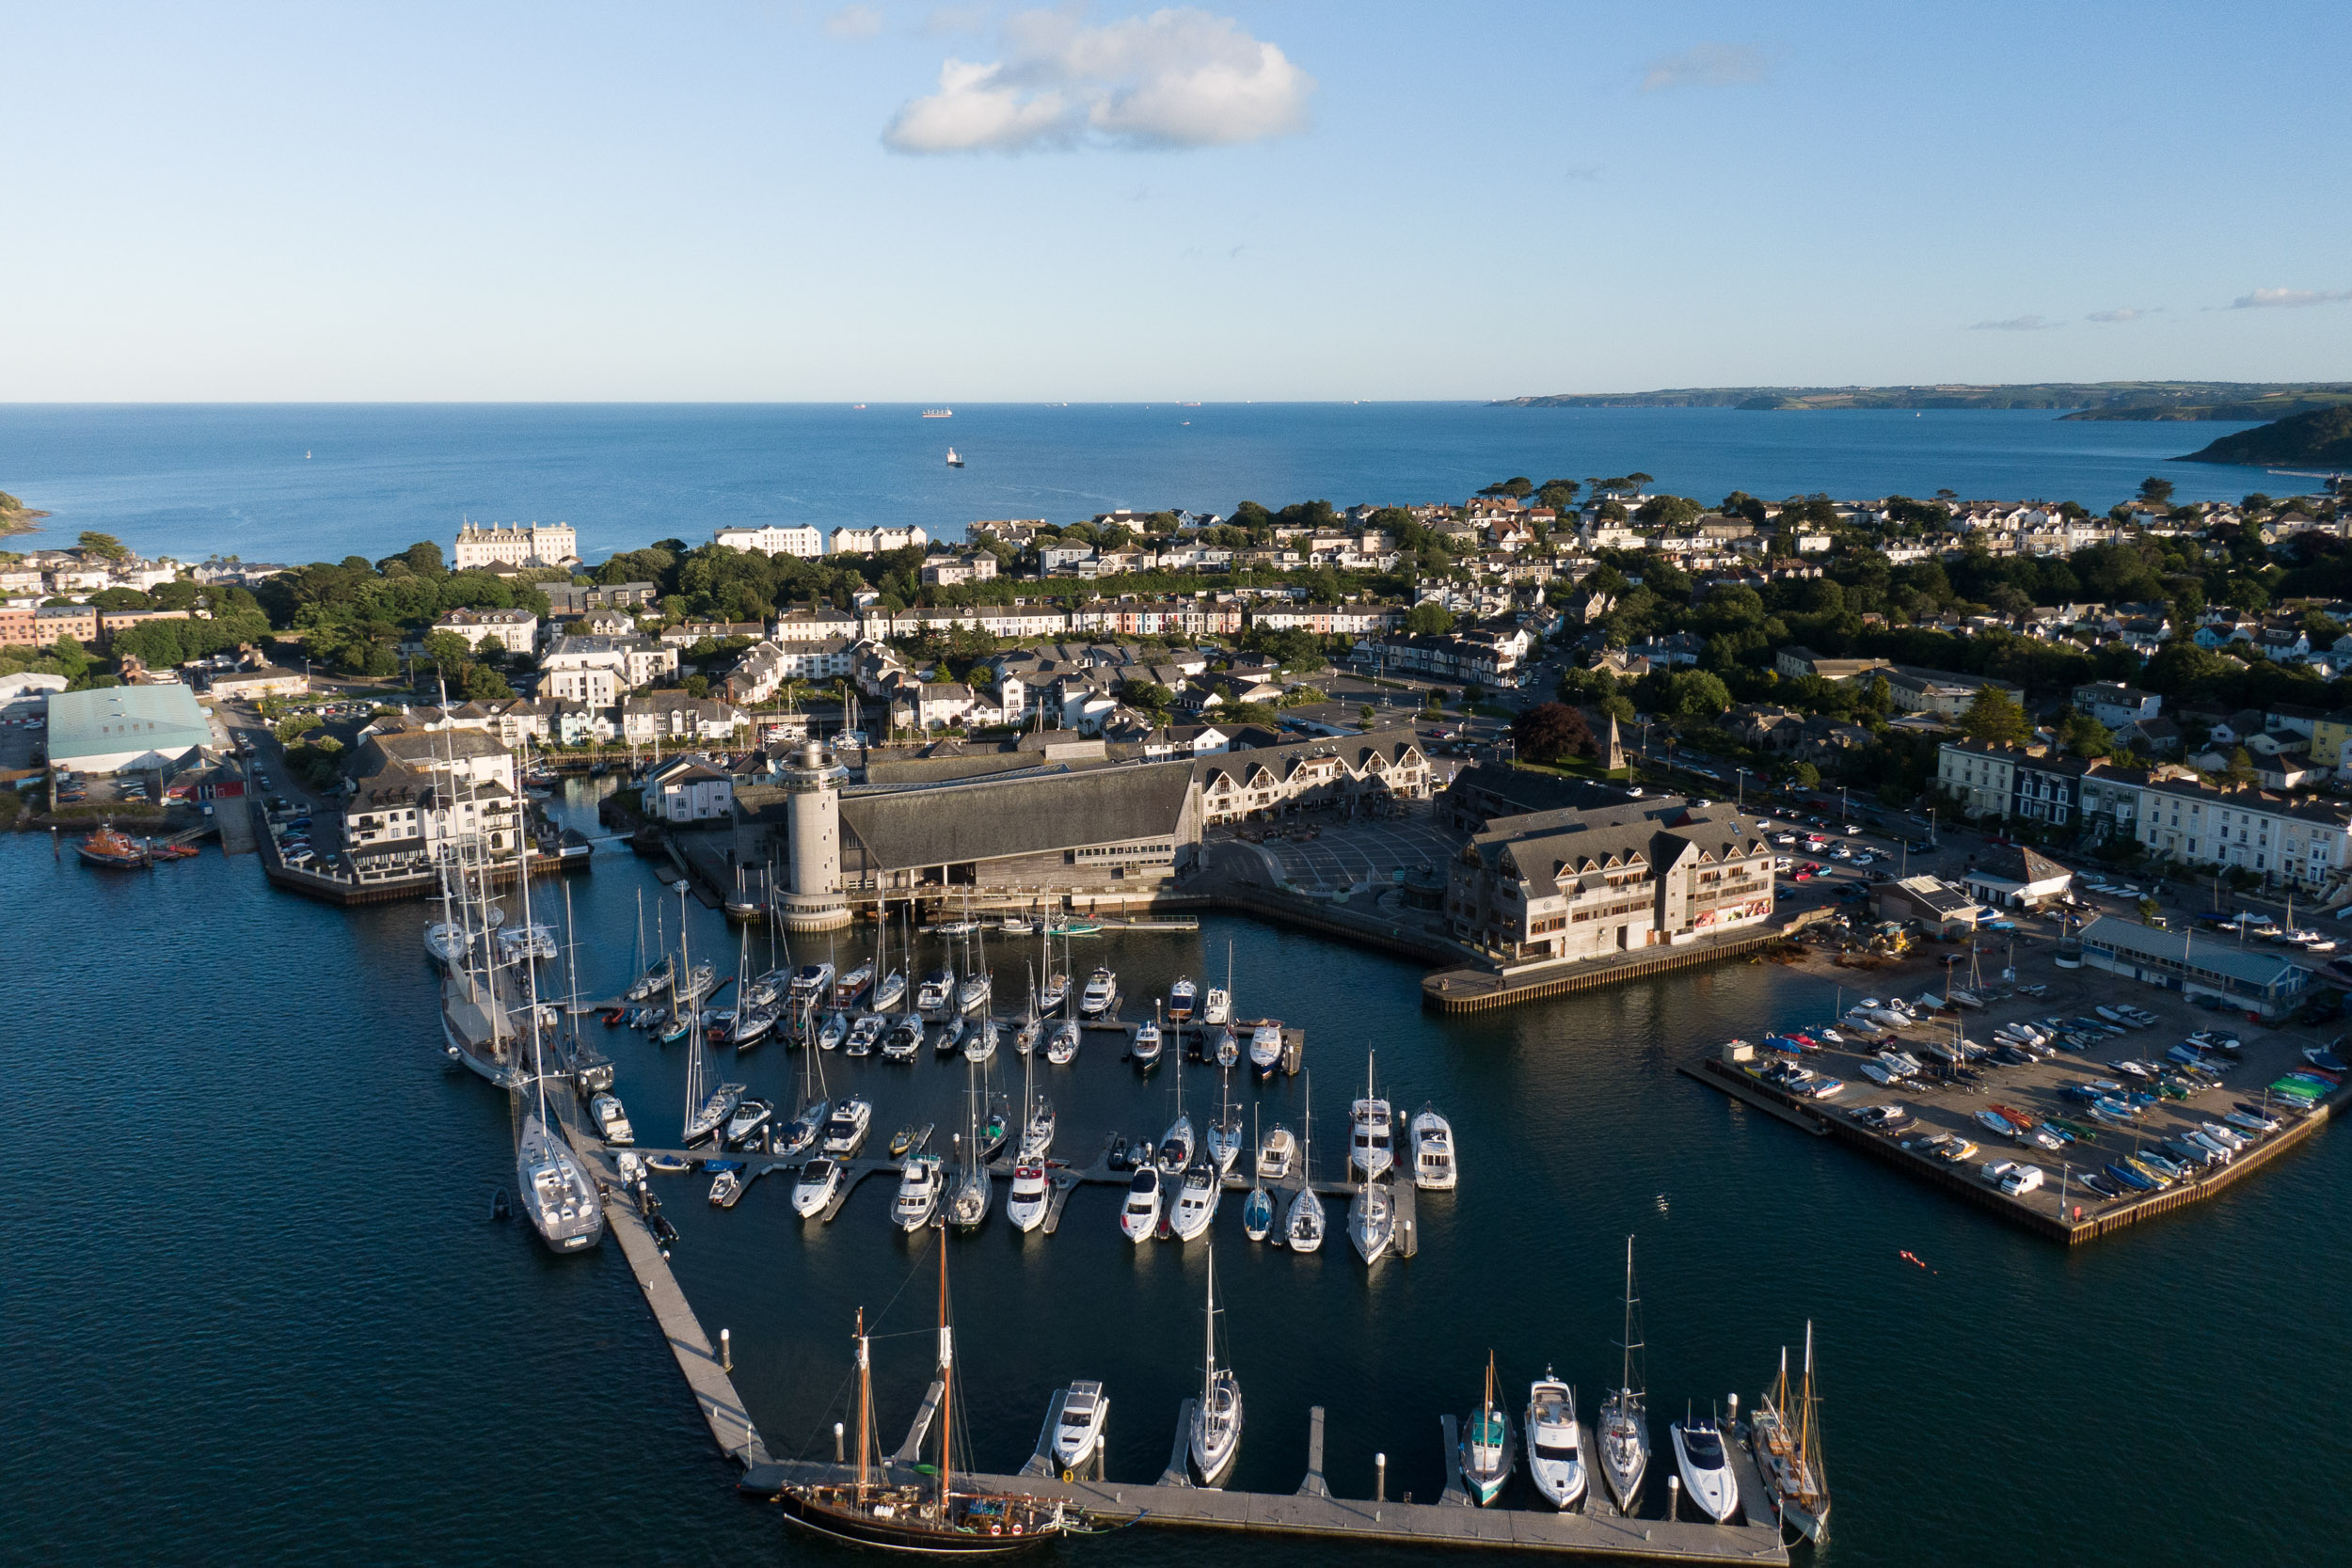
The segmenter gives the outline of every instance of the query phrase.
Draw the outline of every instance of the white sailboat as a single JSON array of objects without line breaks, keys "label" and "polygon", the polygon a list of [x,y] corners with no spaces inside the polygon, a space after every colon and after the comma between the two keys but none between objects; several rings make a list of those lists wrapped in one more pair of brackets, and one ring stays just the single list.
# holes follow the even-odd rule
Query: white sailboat
[{"label": "white sailboat", "polygon": [[1231,1174],[1244,1147],[1242,1126],[1237,1110],[1230,1101],[1230,1074],[1221,1074],[1220,1114],[1218,1119],[1210,1126],[1206,1137],[1207,1150],[1220,1177]]},{"label": "white sailboat", "polygon": [[1216,1364],[1215,1331],[1214,1251],[1208,1255],[1207,1307],[1205,1315],[1203,1384],[1192,1416],[1188,1444],[1192,1464],[1203,1487],[1218,1488],[1236,1458],[1243,1427],[1243,1406],[1237,1378],[1231,1368],[1220,1369]]},{"label": "white sailboat", "polygon": [[1168,1175],[1177,1175],[1191,1164],[1197,1146],[1194,1125],[1184,1110],[1182,1092],[1182,1058],[1178,1062],[1175,1084],[1177,1116],[1165,1133],[1156,1150],[1155,1159],[1160,1169]]},{"label": "white sailboat", "polygon": [[1069,1065],[1078,1053],[1081,1041],[1081,1034],[1078,1024],[1073,1021],[1065,1020],[1057,1024],[1048,1043],[1046,1053],[1048,1062],[1053,1065],[1061,1066]]},{"label": "white sailboat", "polygon": [[[540,1015],[535,984],[526,966],[532,1051],[532,1100],[524,1112],[517,1149],[516,1179],[525,1212],[545,1243],[556,1252],[586,1251],[600,1240],[604,1226],[600,1194],[559,1131],[547,1102],[544,1053],[545,1023]],[[521,847],[524,919],[529,920],[529,843]]]},{"label": "white sailboat", "polygon": [[1034,1087],[1034,1053],[1024,1057],[1024,1121],[1018,1148],[1018,1157],[1025,1162],[1041,1164],[1050,1152],[1057,1130],[1057,1116],[1051,1098]]},{"label": "white sailboat", "polygon": [[966,1068],[972,1084],[967,1132],[959,1139],[965,1156],[965,1165],[949,1197],[948,1219],[960,1228],[972,1230],[984,1222],[993,1199],[993,1180],[981,1155],[978,1124],[978,1098],[977,1068]]},{"label": "white sailboat", "polygon": [[1327,1221],[1321,1198],[1313,1190],[1311,1169],[1311,1072],[1307,1075],[1305,1097],[1304,1135],[1301,1146],[1299,1186],[1289,1209],[1285,1229],[1286,1243],[1293,1251],[1311,1254],[1320,1248],[1327,1230]]},{"label": "white sailboat", "polygon": [[1629,1237],[1627,1251],[1623,1354],[1620,1382],[1601,1404],[1597,1436],[1602,1474],[1620,1513],[1635,1513],[1651,1453],[1644,1391],[1637,1386],[1635,1354],[1642,1346],[1633,1332],[1632,1238]]},{"label": "white sailboat", "polygon": [[1349,1231],[1351,1241],[1367,1266],[1376,1263],[1390,1249],[1394,1240],[1395,1215],[1394,1197],[1384,1181],[1373,1179],[1359,1185],[1349,1210]]}]

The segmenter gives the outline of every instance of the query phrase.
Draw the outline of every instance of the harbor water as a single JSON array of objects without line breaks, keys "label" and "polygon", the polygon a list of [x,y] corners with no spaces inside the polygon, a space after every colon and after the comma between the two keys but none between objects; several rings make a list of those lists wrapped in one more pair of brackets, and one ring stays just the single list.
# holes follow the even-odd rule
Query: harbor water
[{"label": "harbor water", "polygon": [[[1453,1118],[1464,1170],[1459,1192],[1422,1196],[1419,1256],[1365,1270],[1340,1234],[1311,1258],[1247,1243],[1230,1194],[1214,1227],[1225,1357],[1239,1370],[1248,1417],[1234,1487],[1292,1491],[1303,1471],[1310,1405],[1329,1411],[1326,1472],[1336,1493],[1369,1496],[1375,1451],[1390,1456],[1389,1494],[1433,1499],[1444,1481],[1438,1417],[1474,1405],[1491,1350],[1515,1414],[1547,1365],[1574,1384],[1586,1420],[1616,1369],[1622,1246],[1635,1239],[1653,1432],[1737,1390],[1747,1406],[1813,1319],[1836,1520],[1823,1562],[1922,1565],[2319,1561],[2333,1555],[2334,1413],[2352,1396],[2340,1338],[2352,1140],[2329,1131],[2254,1182],[2110,1243],[2069,1251],[2034,1240],[1677,1075],[1675,1066],[1723,1038],[1828,1017],[1832,988],[1771,965],[1738,963],[1458,1020],[1422,1011],[1415,966],[1321,938],[1215,915],[1199,931],[1075,938],[1074,970],[1115,967],[1132,1017],[1180,974],[1220,983],[1230,942],[1239,1007],[1307,1029],[1319,1176],[1337,1177],[1369,1050],[1401,1120],[1430,1101]],[[17,1214],[1,1296],[0,1561],[794,1563],[829,1556],[737,1496],[616,1245],[559,1259],[490,1206],[514,1175],[504,1098],[440,1055],[420,903],[339,911],[268,891],[252,861],[203,857],[145,874],[103,874],[24,834],[0,840],[0,888],[17,926],[0,1168]],[[961,1428],[981,1467],[1017,1468],[1057,1386],[1095,1377],[1111,1395],[1109,1475],[1143,1482],[1166,1465],[1178,1404],[1197,1385],[1205,1246],[1124,1242],[1113,1186],[1079,1189],[1052,1237],[1010,1230],[1000,1180],[987,1227],[948,1240],[960,1330]],[[828,1457],[850,1384],[852,1312],[876,1324],[876,1397],[893,1447],[930,1376],[930,1237],[904,1238],[888,1220],[894,1180],[871,1178],[830,1226],[803,1226],[778,1176],[720,1212],[697,1177],[661,1179],[678,1279],[710,1332],[731,1329],[737,1385],[777,1456]],[[1157,1134],[1175,1115],[1174,1062],[1145,1081],[1093,1032],[1073,1066],[1037,1069],[1060,1115],[1056,1154],[1090,1162],[1110,1132]],[[639,894],[675,942],[680,905],[646,863],[607,845],[572,888],[583,992],[612,995],[631,974]],[[903,1122],[961,1124],[967,1069],[927,1050],[911,1067],[822,1055],[828,1089],[874,1101],[874,1155]],[[686,1050],[588,1021],[644,1145],[674,1141],[681,1120]],[[803,1054],[770,1043],[744,1058],[706,1052],[712,1074],[792,1101]],[[1140,1531],[1063,1548],[1068,1560],[1193,1561],[1202,1542]],[[1244,1110],[1302,1129],[1308,1078],[1232,1086]],[[1234,1539],[1215,1547],[1235,1562],[1338,1560],[1341,1547]],[[690,900],[693,954],[733,973],[738,935]],[[1001,1004],[1017,995],[1037,941],[990,936]],[[1187,1065],[1183,1098],[1199,1125],[1215,1113],[1217,1075]],[[590,780],[570,783],[562,814],[593,830]],[[1008,1047],[993,1065],[993,1088],[1018,1096],[1021,1060]],[[831,949],[852,961],[871,938],[860,930]],[[551,879],[535,912],[562,918]]]}]

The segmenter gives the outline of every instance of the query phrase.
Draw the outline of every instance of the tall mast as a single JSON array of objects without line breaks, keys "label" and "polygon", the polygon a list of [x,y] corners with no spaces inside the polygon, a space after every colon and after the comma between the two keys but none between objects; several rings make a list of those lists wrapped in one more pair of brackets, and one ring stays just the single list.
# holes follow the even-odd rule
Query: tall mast
[{"label": "tall mast", "polygon": [[1208,1251],[1207,1273],[1207,1307],[1204,1312],[1204,1377],[1200,1408],[1201,1419],[1206,1422],[1210,1410],[1216,1367],[1214,1346],[1214,1324],[1215,1307],[1214,1286],[1214,1248],[1212,1243]]},{"label": "tall mast", "polygon": [[868,1419],[871,1407],[869,1347],[863,1322],[862,1305],[857,1310],[856,1342],[859,1381],[858,1438],[858,1493],[862,1501],[868,1485],[868,1458],[871,1443]]},{"label": "tall mast", "polygon": [[940,1259],[938,1370],[942,1392],[940,1411],[941,1437],[938,1500],[943,1520],[946,1516],[951,1478],[952,1429],[952,1334],[947,1316],[947,1249],[945,1227],[939,1230],[938,1247]]},{"label": "tall mast", "polygon": [[1624,1338],[1621,1344],[1624,1354],[1620,1389],[1621,1393],[1632,1393],[1631,1353],[1635,1347],[1631,1338],[1630,1323],[1633,1237],[1628,1236],[1624,1315]]}]

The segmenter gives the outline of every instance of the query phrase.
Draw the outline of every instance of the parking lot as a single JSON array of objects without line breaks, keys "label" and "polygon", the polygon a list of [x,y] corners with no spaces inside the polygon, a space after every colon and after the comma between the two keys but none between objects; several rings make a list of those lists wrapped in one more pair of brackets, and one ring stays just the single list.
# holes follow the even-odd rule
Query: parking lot
[{"label": "parking lot", "polygon": [[[1349,820],[1328,812],[1316,812],[1279,824],[1213,827],[1205,835],[1208,843],[1232,845],[1232,851],[1256,856],[1268,881],[1287,880],[1299,887],[1316,890],[1344,889],[1373,882],[1389,884],[1399,870],[1411,874],[1440,873],[1463,842],[1463,836],[1441,826],[1424,810],[1405,816]],[[1264,833],[1263,841],[1252,843],[1244,834]]]}]

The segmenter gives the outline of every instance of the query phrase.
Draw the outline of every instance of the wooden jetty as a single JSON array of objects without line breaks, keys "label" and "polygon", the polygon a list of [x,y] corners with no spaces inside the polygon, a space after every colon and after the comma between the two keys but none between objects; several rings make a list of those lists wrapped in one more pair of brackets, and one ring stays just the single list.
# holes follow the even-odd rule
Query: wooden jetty
[{"label": "wooden jetty", "polygon": [[[1188,1473],[1186,1447],[1193,1400],[1180,1404],[1168,1466],[1154,1481],[1141,1486],[1104,1479],[1099,1455],[1092,1478],[1057,1472],[1050,1442],[1067,1389],[1055,1393],[1034,1453],[1016,1475],[966,1474],[964,1480],[973,1490],[1018,1492],[1067,1500],[1102,1524],[1136,1523],[1160,1527],[1420,1547],[1470,1547],[1692,1564],[1761,1564],[1783,1568],[1790,1560],[1774,1521],[1759,1512],[1770,1494],[1741,1434],[1728,1433],[1725,1448],[1743,1501],[1740,1521],[1724,1527],[1702,1520],[1687,1508],[1683,1519],[1624,1517],[1595,1495],[1581,1511],[1560,1513],[1546,1507],[1476,1507],[1458,1484],[1453,1415],[1440,1418],[1450,1491],[1434,1504],[1342,1497],[1332,1493],[1323,1468],[1324,1408],[1311,1409],[1306,1473],[1293,1493],[1248,1493],[1200,1486]],[[784,1484],[844,1479],[844,1466],[787,1462],[752,1465],[739,1485],[746,1494],[772,1498]],[[906,1465],[914,1450],[913,1432],[892,1463]],[[918,1411],[916,1432],[928,1432],[929,1419]],[[890,1477],[897,1481],[916,1479],[912,1472]]]}]

